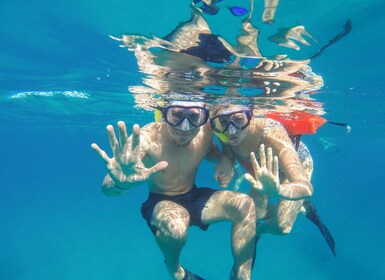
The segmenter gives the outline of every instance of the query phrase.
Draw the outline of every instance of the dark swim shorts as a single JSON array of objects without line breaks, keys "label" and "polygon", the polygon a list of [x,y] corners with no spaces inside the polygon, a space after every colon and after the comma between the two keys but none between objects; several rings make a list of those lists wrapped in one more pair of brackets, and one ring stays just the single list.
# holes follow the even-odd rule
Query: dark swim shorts
[{"label": "dark swim shorts", "polygon": [[142,204],[141,211],[143,217],[147,222],[148,225],[153,233],[156,234],[157,230],[155,226],[151,224],[152,217],[154,208],[158,202],[166,200],[174,202],[180,205],[185,208],[188,212],[190,216],[190,220],[189,225],[199,226],[202,230],[206,230],[210,226],[203,223],[201,219],[201,214],[207,202],[210,198],[217,190],[209,188],[197,188],[194,184],[194,186],[189,192],[182,194],[174,196],[169,196],[150,192],[147,200]]}]

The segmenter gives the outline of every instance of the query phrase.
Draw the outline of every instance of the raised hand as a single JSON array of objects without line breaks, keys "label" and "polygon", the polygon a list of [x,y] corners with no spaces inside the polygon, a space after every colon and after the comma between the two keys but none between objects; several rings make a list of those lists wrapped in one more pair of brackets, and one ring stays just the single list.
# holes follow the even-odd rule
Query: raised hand
[{"label": "raised hand", "polygon": [[250,154],[251,160],[253,166],[255,178],[249,174],[245,174],[245,178],[249,181],[256,190],[264,194],[271,196],[279,195],[280,183],[279,178],[278,159],[275,155],[273,158],[271,146],[267,149],[267,159],[266,157],[265,146],[261,143],[259,157],[260,155],[260,165],[259,165],[253,152]]},{"label": "raised hand", "polygon": [[105,162],[109,175],[120,189],[127,189],[137,184],[147,180],[151,175],[161,170],[165,169],[168,165],[167,161],[162,161],[147,169],[142,162],[143,152],[141,149],[140,136],[140,128],[136,123],[133,127],[133,132],[131,138],[128,138],[126,126],[123,121],[118,121],[119,143],[117,139],[114,129],[112,125],[107,125],[107,132],[111,149],[113,154],[112,158],[109,157],[106,152],[101,149],[97,144],[93,143],[91,146],[98,156]]}]

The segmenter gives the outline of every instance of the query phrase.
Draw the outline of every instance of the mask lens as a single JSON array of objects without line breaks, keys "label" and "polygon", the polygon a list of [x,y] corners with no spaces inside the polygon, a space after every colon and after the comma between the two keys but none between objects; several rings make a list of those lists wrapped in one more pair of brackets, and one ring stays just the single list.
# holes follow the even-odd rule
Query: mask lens
[{"label": "mask lens", "polygon": [[184,115],[182,111],[175,107],[171,107],[171,108],[166,109],[165,114],[165,118],[166,122],[172,126],[176,126],[180,124],[184,119]]},{"label": "mask lens", "polygon": [[245,128],[248,124],[249,120],[248,117],[245,112],[239,112],[237,113],[233,113],[235,114],[231,115],[231,121],[234,125],[236,128],[241,129]]},{"label": "mask lens", "polygon": [[191,112],[187,112],[187,117],[186,117],[193,126],[198,127],[206,123],[207,121],[207,111],[201,108],[194,108],[189,111]]},{"label": "mask lens", "polygon": [[207,109],[199,107],[189,107],[175,106],[171,106],[164,109],[164,115],[165,121],[173,127],[177,126],[183,122],[186,118],[192,126],[197,127],[204,125],[207,121],[208,117],[208,113]]},{"label": "mask lens", "polygon": [[229,124],[230,120],[229,116],[217,116],[212,119],[211,123],[213,130],[217,132],[222,133],[226,130]]},{"label": "mask lens", "polygon": [[211,119],[211,125],[214,131],[220,133],[224,133],[228,128],[231,123],[235,128],[239,129],[243,129],[249,125],[251,117],[250,113],[246,111],[239,111],[241,112],[236,112],[228,114],[218,115]]}]

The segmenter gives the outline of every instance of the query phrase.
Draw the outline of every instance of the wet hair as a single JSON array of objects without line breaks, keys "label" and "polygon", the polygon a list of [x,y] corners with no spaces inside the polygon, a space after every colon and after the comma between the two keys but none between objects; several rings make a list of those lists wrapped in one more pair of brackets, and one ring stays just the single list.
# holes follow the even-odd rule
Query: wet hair
[{"label": "wet hair", "polygon": [[210,112],[212,116],[216,115],[219,111],[230,109],[232,109],[232,107],[236,107],[240,109],[244,109],[248,110],[253,111],[253,107],[252,104],[237,104],[226,103],[222,104],[218,104],[210,107]]}]

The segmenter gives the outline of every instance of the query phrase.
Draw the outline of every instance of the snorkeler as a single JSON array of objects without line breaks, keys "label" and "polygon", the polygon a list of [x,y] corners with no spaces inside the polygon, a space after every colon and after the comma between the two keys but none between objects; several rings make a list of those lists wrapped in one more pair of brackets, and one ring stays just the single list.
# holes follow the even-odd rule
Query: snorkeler
[{"label": "snorkeler", "polygon": [[[252,110],[249,106],[233,105],[219,105],[214,111],[210,122],[213,129],[217,134],[223,144],[224,150],[229,157],[238,161],[253,177],[252,181],[250,177],[246,176],[255,188],[251,188],[251,196],[256,200],[257,214],[257,219],[265,218],[267,214],[267,204],[269,196],[279,196],[281,200],[278,205],[277,213],[281,213],[266,221],[258,227],[258,237],[263,233],[286,234],[290,232],[293,224],[301,206],[301,199],[307,198],[311,196],[313,192],[313,187],[306,177],[305,172],[292,143],[285,129],[277,122],[272,121],[268,119],[262,119],[252,118]],[[265,161],[264,145],[272,148],[268,150],[268,158],[271,158],[270,152],[278,156],[280,167],[289,181],[285,184],[279,184],[279,178],[274,177],[271,184],[259,184],[255,179],[259,178],[253,165],[253,161],[254,151],[258,155],[262,149],[261,160]]]},{"label": "snorkeler", "polygon": [[[318,215],[314,206],[309,199],[314,191],[310,181],[313,169],[313,162],[309,150],[301,141],[298,150],[296,150],[285,128],[279,123],[267,118],[253,118],[252,106],[230,105],[220,105],[215,108],[210,119],[210,124],[222,143],[223,150],[233,161],[237,160],[248,172],[245,177],[253,186],[250,191],[250,195],[255,201],[257,221],[264,221],[257,226],[257,238],[266,233],[281,235],[290,233],[298,214],[303,211],[307,218],[317,225],[335,256],[335,244],[332,236]],[[275,197],[279,199],[277,205],[269,204],[270,199]],[[278,163],[280,168],[282,172],[278,172]]]},{"label": "snorkeler", "polygon": [[121,195],[131,188],[147,181],[149,189],[148,199],[142,205],[142,215],[155,237],[156,241],[164,256],[167,269],[171,279],[203,279],[182,267],[179,262],[179,257],[182,249],[187,240],[188,226],[195,225],[206,231],[210,224],[220,221],[228,221],[232,223],[231,242],[234,264],[231,279],[251,279],[251,272],[254,253],[256,229],[254,201],[247,195],[231,191],[206,188],[199,188],[194,184],[198,167],[204,158],[218,163],[215,173],[215,177],[222,186],[227,186],[233,175],[232,164],[228,158],[223,156],[213,142],[213,133],[207,121],[209,117],[209,111],[205,104],[200,102],[174,101],[160,108],[164,121],[151,123],[140,129],[138,125],[134,125],[132,135],[128,137],[124,122],[118,122],[119,141],[111,125],[107,126],[107,131],[113,156],[111,158],[96,144],[92,144],[92,148],[105,163],[109,174],[105,178],[103,184],[103,191],[106,195],[113,196]]}]

